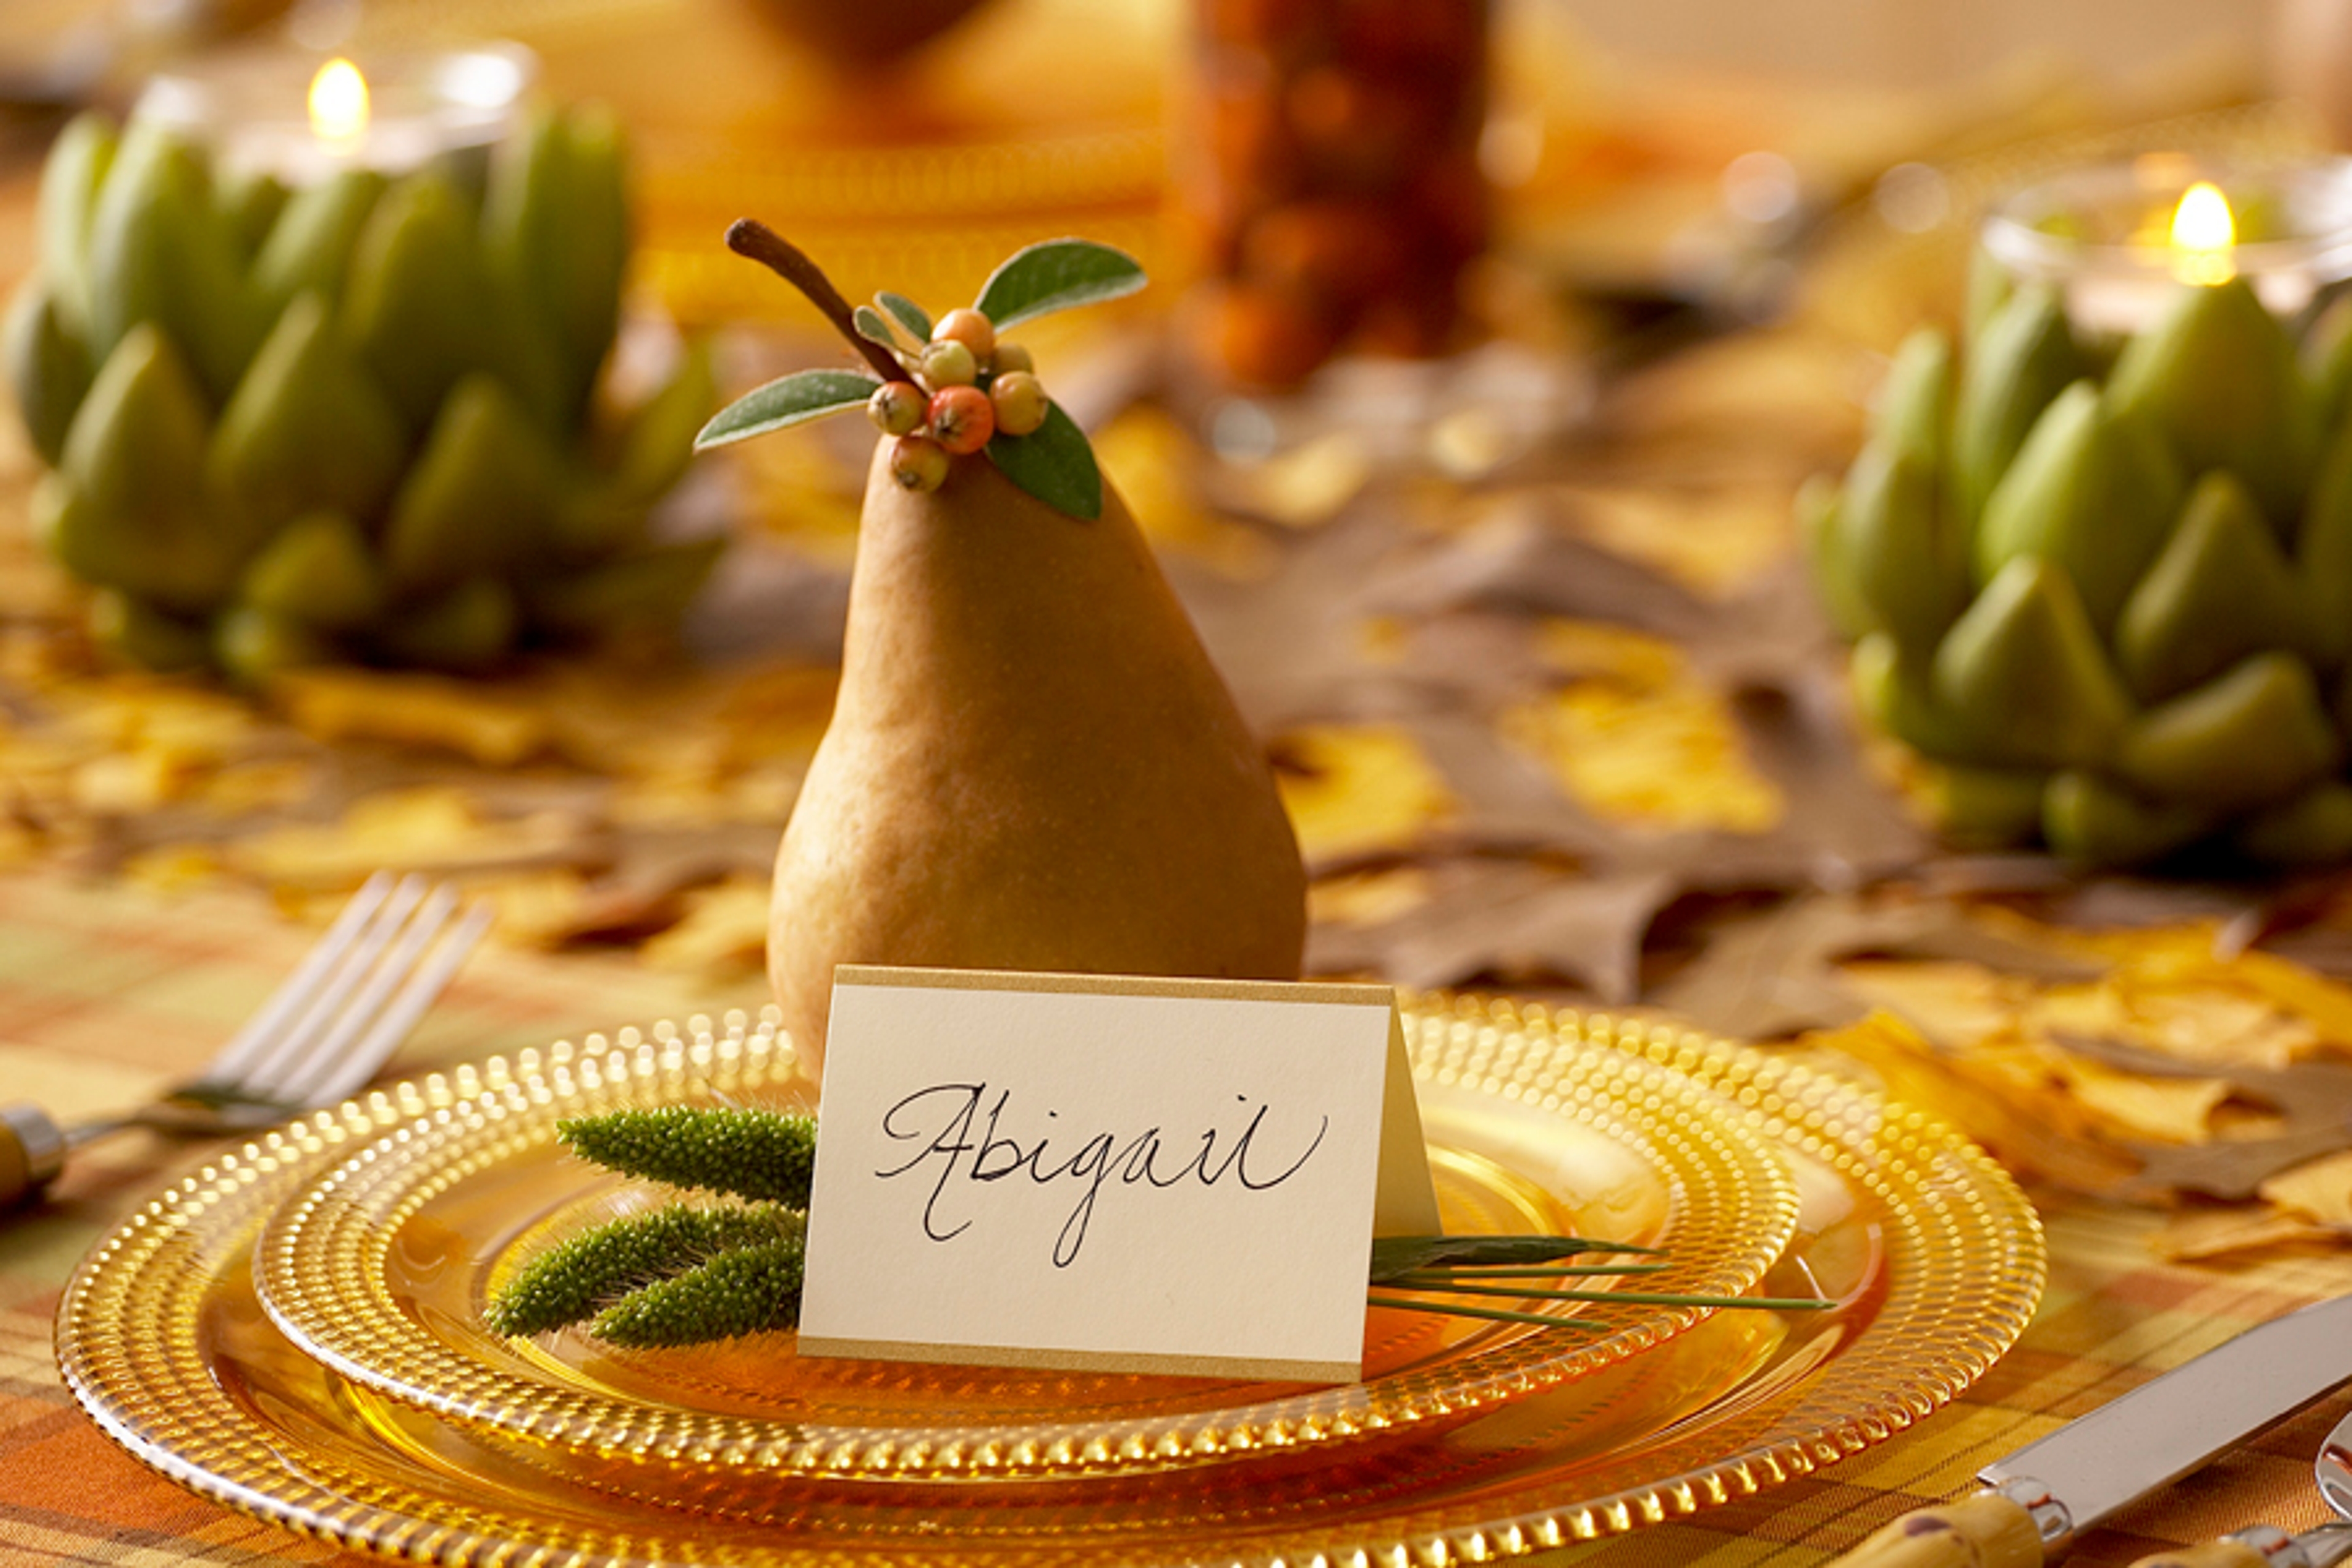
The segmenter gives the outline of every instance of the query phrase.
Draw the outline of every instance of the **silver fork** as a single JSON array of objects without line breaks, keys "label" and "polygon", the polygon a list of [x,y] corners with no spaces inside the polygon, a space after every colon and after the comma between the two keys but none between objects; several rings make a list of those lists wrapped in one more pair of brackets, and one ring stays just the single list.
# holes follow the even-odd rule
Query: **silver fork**
[{"label": "silver fork", "polygon": [[359,890],[289,976],[196,1077],[124,1113],[61,1126],[39,1107],[25,1102],[0,1106],[0,1205],[53,1180],[70,1152],[101,1136],[137,1126],[192,1137],[226,1134],[272,1126],[306,1110],[340,1101],[366,1083],[441,992],[487,929],[492,913],[488,903],[478,903],[451,927],[459,901],[454,889],[431,886],[424,877],[377,873]]}]

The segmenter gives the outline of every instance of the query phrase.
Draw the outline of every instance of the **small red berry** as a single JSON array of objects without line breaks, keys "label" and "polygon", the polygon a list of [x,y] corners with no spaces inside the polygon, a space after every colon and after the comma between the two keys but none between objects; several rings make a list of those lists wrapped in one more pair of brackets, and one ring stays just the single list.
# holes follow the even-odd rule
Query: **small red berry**
[{"label": "small red berry", "polygon": [[938,442],[920,436],[902,436],[897,438],[892,450],[890,470],[894,481],[909,491],[927,492],[938,489],[949,474],[950,454]]},{"label": "small red berry", "polygon": [[869,399],[867,411],[871,421],[882,434],[897,437],[910,435],[920,427],[926,416],[926,401],[919,388],[906,381],[889,381],[879,385]]},{"label": "small red berry", "polygon": [[1037,376],[1025,371],[1001,372],[992,382],[989,395],[992,405],[996,428],[1009,437],[1027,436],[1041,426],[1046,416],[1050,403]]},{"label": "small red berry", "polygon": [[1034,372],[1034,362],[1030,352],[1024,345],[1008,342],[1001,342],[995,345],[992,359],[992,370],[999,374],[1014,372],[1026,373]]},{"label": "small red berry", "polygon": [[964,455],[979,451],[995,432],[997,420],[990,395],[970,384],[945,387],[935,394],[929,404],[929,421],[932,437],[949,454]]},{"label": "small red berry", "polygon": [[977,379],[979,361],[967,344],[954,339],[938,339],[926,345],[919,359],[919,374],[925,385],[934,391],[950,386],[971,384]]},{"label": "small red berry", "polygon": [[989,318],[973,308],[958,308],[947,311],[935,325],[932,335],[933,342],[950,341],[962,342],[971,351],[977,363],[988,363],[995,345],[994,329]]}]

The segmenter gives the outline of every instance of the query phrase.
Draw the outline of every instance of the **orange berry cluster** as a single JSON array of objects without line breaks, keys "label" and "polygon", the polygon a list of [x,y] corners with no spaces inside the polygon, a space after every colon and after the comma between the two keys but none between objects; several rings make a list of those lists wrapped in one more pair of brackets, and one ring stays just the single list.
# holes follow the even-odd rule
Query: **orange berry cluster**
[{"label": "orange berry cluster", "polygon": [[890,465],[893,479],[907,489],[934,490],[946,479],[950,458],[978,452],[995,436],[1025,437],[1043,426],[1050,405],[1025,348],[996,340],[992,324],[979,310],[961,308],[948,311],[935,325],[930,340],[912,353],[901,350],[897,357],[912,371],[913,379],[884,382],[868,400],[868,416],[879,432],[895,438]]}]

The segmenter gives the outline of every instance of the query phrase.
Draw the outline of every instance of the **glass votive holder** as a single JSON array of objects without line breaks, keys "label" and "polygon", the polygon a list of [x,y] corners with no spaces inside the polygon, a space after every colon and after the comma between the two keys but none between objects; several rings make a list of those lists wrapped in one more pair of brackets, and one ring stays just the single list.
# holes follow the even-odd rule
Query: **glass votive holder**
[{"label": "glass votive holder", "polygon": [[2336,158],[2242,163],[2214,162],[2182,153],[2150,153],[2127,162],[2074,169],[2021,189],[1996,205],[1979,233],[1983,258],[2013,283],[2045,285],[2057,290],[2066,316],[2086,346],[2112,346],[2158,318],[2179,288],[2243,278],[2268,311],[2299,332],[2352,277],[2352,160]]},{"label": "glass votive holder", "polygon": [[537,72],[536,57],[518,44],[488,43],[437,51],[369,53],[347,61],[289,47],[243,50],[205,57],[152,78],[136,103],[133,119],[157,123],[209,150],[216,171],[227,177],[271,175],[290,187],[313,183],[345,168],[362,167],[394,175],[439,161],[461,174],[478,175],[490,147],[510,132]]}]

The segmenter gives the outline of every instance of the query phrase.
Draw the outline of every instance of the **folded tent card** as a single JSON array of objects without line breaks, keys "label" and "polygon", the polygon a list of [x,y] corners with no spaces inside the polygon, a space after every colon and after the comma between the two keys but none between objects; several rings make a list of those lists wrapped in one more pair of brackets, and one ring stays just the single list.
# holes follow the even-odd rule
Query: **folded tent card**
[{"label": "folded tent card", "polygon": [[1331,1383],[1360,1376],[1367,1260],[1375,1236],[1434,1236],[1441,1229],[1392,991],[1386,986],[1088,976],[847,966],[836,970],[807,1233],[800,1354]]}]

